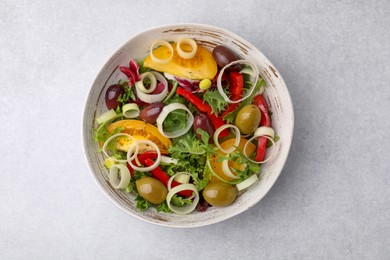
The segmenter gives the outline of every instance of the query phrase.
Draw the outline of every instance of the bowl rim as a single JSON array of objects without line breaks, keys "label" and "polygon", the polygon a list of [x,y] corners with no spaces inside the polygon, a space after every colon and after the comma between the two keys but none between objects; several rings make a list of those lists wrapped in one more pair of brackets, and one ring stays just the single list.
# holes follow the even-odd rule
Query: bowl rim
[{"label": "bowl rim", "polygon": [[[294,113],[294,109],[291,97],[286,84],[282,76],[277,69],[263,53],[256,47],[245,39],[234,32],[228,30],[220,27],[199,23],[171,23],[173,24],[168,24],[151,27],[147,29],[132,35],[123,43],[118,46],[108,57],[100,67],[92,83],[89,88],[88,94],[84,101],[82,123],[82,130],[81,134],[84,157],[87,163],[91,177],[100,189],[111,202],[127,214],[132,216],[138,219],[152,224],[170,228],[195,228],[215,224],[236,216],[246,211],[260,202],[268,193],[272,188],[282,172],[290,152],[294,131],[295,118]],[[92,90],[100,75],[110,60],[133,39],[143,34],[158,30],[169,29],[173,27],[196,27],[221,31],[238,39],[249,47],[259,52],[263,55],[264,61],[272,65],[281,83],[286,89],[286,100],[291,108],[290,114],[291,122],[291,138],[287,139],[288,143],[287,146],[286,155],[281,162],[279,172],[274,173],[275,177],[273,181],[269,183],[262,195],[255,199],[248,207],[244,207],[232,213],[228,214],[206,221],[198,222],[194,225],[182,224],[172,224],[172,222],[152,221],[141,216],[134,214],[127,208],[123,206],[114,199],[103,186],[98,179],[93,169],[92,163],[88,158],[86,134],[90,129],[86,129],[86,112],[89,100],[92,94]]]}]

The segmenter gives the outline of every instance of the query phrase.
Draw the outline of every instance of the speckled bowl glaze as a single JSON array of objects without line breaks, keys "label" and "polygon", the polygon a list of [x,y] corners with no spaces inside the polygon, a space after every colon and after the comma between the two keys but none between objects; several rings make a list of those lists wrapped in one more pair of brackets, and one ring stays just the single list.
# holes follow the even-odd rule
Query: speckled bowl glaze
[{"label": "speckled bowl glaze", "polygon": [[[271,188],[280,174],[287,158],[292,139],[294,119],[293,108],[288,90],[280,74],[265,56],[251,44],[235,34],[223,29],[206,25],[196,24],[179,24],[163,26],[148,30],[132,37],[111,56],[98,74],[91,88],[85,104],[83,123],[83,138],[84,152],[93,177],[98,185],[111,201],[121,209],[132,216],[154,224],[170,227],[186,228],[204,226],[225,220],[245,211],[260,201]],[[119,65],[127,65],[130,59],[143,59],[148,53],[151,45],[156,39],[176,40],[180,37],[192,37],[200,44],[210,49],[220,44],[224,44],[235,50],[243,59],[247,59],[255,63],[258,67],[261,75],[267,82],[265,96],[272,112],[273,127],[280,138],[275,147],[277,153],[273,159],[263,165],[260,180],[239,196],[233,204],[227,207],[211,207],[205,212],[194,212],[188,215],[180,215],[156,212],[154,208],[144,212],[139,211],[135,206],[135,196],[115,190],[110,184],[107,176],[108,172],[103,165],[104,159],[102,153],[98,151],[98,144],[93,141],[93,130],[95,126],[95,117],[106,110],[104,98],[106,89],[120,79],[126,79],[118,69]]]}]

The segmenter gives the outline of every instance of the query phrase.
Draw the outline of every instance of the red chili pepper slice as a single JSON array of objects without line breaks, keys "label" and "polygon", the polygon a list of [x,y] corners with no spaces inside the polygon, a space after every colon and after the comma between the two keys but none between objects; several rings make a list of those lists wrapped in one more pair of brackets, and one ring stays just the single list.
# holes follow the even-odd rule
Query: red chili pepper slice
[{"label": "red chili pepper slice", "polygon": [[[272,127],[272,124],[271,119],[269,113],[268,106],[263,96],[262,95],[258,95],[254,97],[253,104],[259,108],[261,113],[261,118],[260,125],[263,126]],[[257,152],[255,158],[256,161],[263,161],[265,157],[266,154],[267,144],[268,139],[265,137],[259,137],[258,141]]]}]

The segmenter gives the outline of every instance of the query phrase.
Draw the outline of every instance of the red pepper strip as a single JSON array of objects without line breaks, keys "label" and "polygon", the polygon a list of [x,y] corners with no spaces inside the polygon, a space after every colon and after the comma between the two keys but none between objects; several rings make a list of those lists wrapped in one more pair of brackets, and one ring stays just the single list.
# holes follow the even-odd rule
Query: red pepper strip
[{"label": "red pepper strip", "polygon": [[271,127],[272,126],[271,119],[269,113],[268,106],[263,96],[262,95],[258,95],[254,97],[253,104],[259,108],[261,112],[261,118],[260,125],[263,126]]},{"label": "red pepper strip", "polygon": [[[213,125],[215,129],[217,129],[222,126],[226,124],[225,123],[221,118],[216,116],[214,113],[209,113],[208,116]],[[226,129],[222,131],[221,131],[218,137],[218,138],[222,138],[228,136],[229,134],[228,130]]]},{"label": "red pepper strip", "polygon": [[226,109],[222,112],[221,116],[222,118],[231,113],[235,111],[237,108],[239,104],[240,103],[232,103],[234,104],[229,104]]},{"label": "red pepper strip", "polygon": [[154,152],[145,152],[141,154],[138,155],[138,158],[141,164],[145,164],[144,163],[147,158],[153,159],[151,160],[156,160],[158,156],[156,152],[152,151]]},{"label": "red pepper strip", "polygon": [[178,87],[176,91],[177,94],[184,97],[185,98],[191,103],[196,106],[196,107],[199,111],[204,112],[208,114],[212,112],[212,108],[206,103],[201,99],[196,96],[190,92],[181,87]]},{"label": "red pepper strip", "polygon": [[242,96],[244,92],[244,78],[242,74],[236,71],[231,71],[229,74],[229,81],[230,85],[229,87],[231,95],[231,100],[235,101],[240,99]]},{"label": "red pepper strip", "polygon": [[[271,119],[269,113],[268,106],[263,96],[262,95],[258,95],[254,97],[253,104],[259,108],[261,113],[261,118],[260,125],[263,126],[272,127]],[[263,161],[265,157],[267,147],[266,149],[268,139],[265,137],[259,137],[258,141],[257,152],[255,159],[257,161]]]},{"label": "red pepper strip", "polygon": [[[236,71],[231,71],[229,74],[230,91],[231,95],[231,100],[235,101],[241,98],[244,92],[244,78],[242,74]],[[240,103],[234,103],[228,105],[221,115],[222,118],[229,114],[230,113],[236,110],[239,104]]]},{"label": "red pepper strip", "polygon": [[[153,153],[149,152],[138,155],[138,158],[141,164],[146,165],[144,166],[148,167],[154,164],[154,163],[153,159],[157,159],[157,154],[152,152]],[[170,176],[163,171],[160,167],[158,167],[150,171],[154,177],[160,181],[167,187],[168,183]],[[183,196],[189,197],[192,196],[193,191],[189,190],[184,190],[177,193]],[[170,187],[174,187],[179,185],[182,184],[173,180]]]},{"label": "red pepper strip", "polygon": [[[207,114],[213,125],[215,129],[215,130],[225,124],[223,120],[215,115],[216,114],[212,113],[212,108],[206,103],[201,99],[196,96],[190,92],[180,87],[178,87],[176,91],[177,94],[184,97],[185,98],[196,107],[199,111],[207,113]],[[228,130],[226,129],[220,133],[219,138],[225,137],[228,136]]]},{"label": "red pepper strip", "polygon": [[[134,170],[130,165],[129,163],[126,163],[126,165],[129,171],[131,176],[135,175],[134,174]],[[132,162],[132,163],[136,163],[134,159]]]}]

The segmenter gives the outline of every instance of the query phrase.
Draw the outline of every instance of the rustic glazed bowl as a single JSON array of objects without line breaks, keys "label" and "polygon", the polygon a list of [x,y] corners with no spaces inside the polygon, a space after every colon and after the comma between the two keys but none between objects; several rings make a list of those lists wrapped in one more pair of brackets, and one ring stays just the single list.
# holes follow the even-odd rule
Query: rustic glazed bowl
[{"label": "rustic glazed bowl", "polygon": [[[135,217],[148,222],[164,226],[186,228],[204,226],[225,220],[245,211],[261,200],[271,188],[280,174],[287,158],[292,139],[294,119],[293,108],[288,90],[280,74],[265,56],[250,43],[238,36],[224,29],[198,24],[180,24],[163,26],[145,31],[131,38],[112,55],[100,71],[93,83],[86,101],[83,122],[83,136],[84,152],[93,177],[100,188],[114,204],[127,213]],[[104,98],[106,90],[111,84],[117,83],[119,79],[127,80],[117,68],[121,65],[127,65],[130,59],[142,59],[147,56],[151,45],[156,39],[176,40],[180,37],[192,37],[200,44],[210,49],[220,44],[227,45],[243,58],[254,62],[258,67],[261,75],[267,82],[265,96],[272,112],[273,127],[280,138],[275,147],[276,155],[273,160],[263,164],[260,180],[239,196],[233,204],[227,207],[211,207],[205,212],[194,212],[188,215],[180,215],[157,212],[153,208],[141,213],[135,206],[135,195],[127,194],[114,189],[110,184],[107,176],[108,172],[103,165],[104,159],[102,153],[98,151],[98,144],[93,141],[93,130],[95,126],[95,118],[106,110]]]}]

